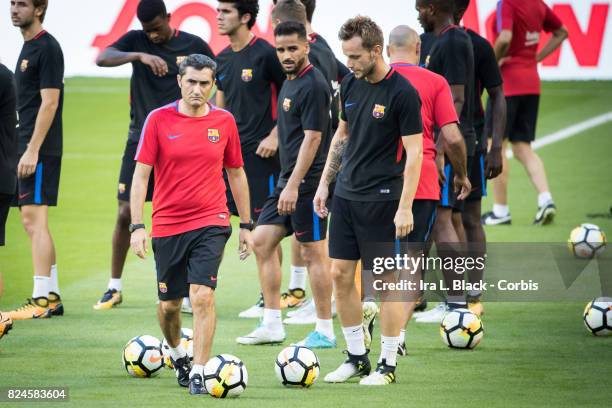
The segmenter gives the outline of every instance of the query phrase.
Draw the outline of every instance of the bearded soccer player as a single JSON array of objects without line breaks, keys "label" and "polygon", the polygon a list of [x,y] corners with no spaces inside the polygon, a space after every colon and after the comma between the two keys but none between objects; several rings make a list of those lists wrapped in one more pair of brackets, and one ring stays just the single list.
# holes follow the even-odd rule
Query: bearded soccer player
[{"label": "bearded soccer player", "polygon": [[[203,383],[203,368],[209,357],[215,329],[215,290],[218,279],[218,271],[226,242],[231,234],[230,217],[225,198],[225,187],[222,170],[226,170],[229,182],[240,216],[239,250],[242,260],[250,253],[250,209],[247,180],[242,167],[243,164],[237,127],[231,114],[207,103],[215,81],[216,63],[208,57],[197,53],[187,57],[179,66],[178,80],[181,92],[180,100],[151,112],[146,119],[135,158],[137,162],[131,192],[131,245],[137,256],[144,257],[147,250],[147,235],[142,215],[149,179],[154,169],[156,191],[153,201],[152,247],[154,251],[157,275],[159,304],[158,315],[161,329],[170,347],[170,356],[176,371],[179,385],[188,386],[191,394],[206,393]],[[193,306],[194,336],[194,358],[192,369],[185,350],[180,343],[181,320],[180,315],[181,299],[189,295]]]},{"label": "bearded soccer player", "polygon": [[[97,59],[97,66],[114,67],[126,64],[132,64],[132,73],[130,89],[130,124],[119,177],[118,192],[118,213],[112,240],[111,275],[106,292],[94,306],[95,310],[108,310],[122,302],[122,275],[130,240],[128,227],[130,222],[130,189],[135,166],[134,157],[142,127],[146,117],[152,110],[177,100],[180,96],[180,91],[176,85],[176,76],[178,72],[178,64],[188,55],[196,53],[206,55],[212,58],[213,54],[207,43],[197,36],[170,27],[171,14],[167,13],[163,0],[143,0],[138,4],[137,15],[143,30],[131,30],[102,52]],[[148,189],[147,202],[153,197],[153,178]]]},{"label": "bearded soccer player", "polygon": [[327,217],[321,219],[314,213],[313,200],[325,163],[327,141],[331,132],[330,104],[331,100],[331,90],[323,74],[311,64],[308,58],[309,48],[307,34],[303,24],[296,22],[284,22],[275,27],[276,52],[287,76],[279,95],[278,121],[279,149],[281,161],[281,173],[277,187],[265,204],[253,236],[254,248],[257,259],[261,286],[264,292],[265,309],[262,323],[251,333],[236,340],[241,344],[261,344],[281,342],[286,338],[282,323],[279,297],[281,278],[281,266],[275,254],[276,248],[285,236],[294,235],[308,270],[317,310],[316,328],[299,344],[311,348],[332,348],[336,346],[331,313],[332,284],[326,238],[327,230]]},{"label": "bearded soccer player", "polygon": [[[474,62],[472,45],[468,35],[460,28],[454,24],[454,0],[416,0],[419,21],[426,32],[433,32],[436,38],[426,58],[426,68],[444,77],[450,86],[456,111],[460,118],[459,126],[465,142],[467,155],[465,169],[455,169],[443,155],[444,149],[438,144],[438,165],[443,183],[441,198],[433,233],[433,237],[439,252],[444,257],[453,257],[461,256],[458,251],[463,250],[464,233],[460,222],[457,228],[453,223],[453,211],[463,211],[464,201],[458,198],[458,192],[454,189],[452,184],[455,174],[467,172],[474,159],[476,138],[473,126],[473,100],[472,96],[474,76]],[[448,308],[466,307],[464,292],[460,290],[449,289],[447,293],[449,301],[418,317],[416,322],[440,323]],[[443,272],[447,287],[453,288],[453,281],[463,278],[453,270],[444,268]]]},{"label": "bearded soccer player", "polygon": [[[504,92],[507,104],[507,118],[504,145],[510,140],[514,156],[525,168],[538,194],[537,201],[538,208],[533,225],[545,225],[551,223],[556,215],[556,208],[549,187],[544,165],[541,159],[530,145],[535,139],[535,135],[540,95],[540,81],[537,65],[558,48],[568,36],[567,30],[557,15],[541,0],[527,2],[516,0],[504,0],[498,2],[495,29],[497,36],[494,47],[496,57],[500,66],[504,84]],[[492,211],[483,215],[482,220],[486,225],[511,224],[511,218],[507,196],[508,168],[505,162],[501,175],[493,181],[494,204]],[[553,33],[548,42],[538,51],[541,31]]]},{"label": "bearded soccer player", "polygon": [[[252,220],[257,221],[267,197],[273,193],[280,171],[280,165],[277,152],[278,146],[278,138],[276,124],[276,108],[278,93],[285,78],[273,46],[264,40],[255,36],[251,31],[259,12],[258,0],[220,0],[217,9],[217,24],[220,35],[228,36],[230,45],[218,54],[218,68],[216,101],[218,106],[226,109],[234,115],[239,131],[243,156],[250,189]],[[257,303],[239,314],[240,317],[260,318],[263,312],[263,294]],[[233,215],[237,214],[231,194],[228,198],[230,211]],[[281,251],[279,246],[278,253],[280,258]]]},{"label": "bearded soccer player", "polygon": [[57,40],[42,27],[47,9],[47,0],[11,0],[10,8],[13,25],[20,28],[24,41],[15,71],[15,78],[17,89],[17,109],[19,116],[18,139],[18,152],[20,156],[17,167],[18,187],[16,204],[20,209],[22,223],[30,239],[34,274],[34,286],[31,298],[21,307],[6,314],[14,320],[40,318],[63,315],[64,308],[61,302],[58,282],[55,246],[48,225],[48,207],[57,205],[62,153],[62,119],[64,62],[62,50]]},{"label": "bearded soccer player", "polygon": [[[358,261],[362,258],[364,271],[372,270],[372,248],[376,242],[383,245],[385,254],[395,254],[396,239],[406,241],[414,229],[414,218],[425,212],[414,201],[422,163],[422,129],[419,98],[415,89],[398,73],[386,64],[383,58],[384,39],[381,28],[368,17],[358,16],[345,22],[339,33],[343,51],[347,58],[348,66],[353,72],[344,79],[341,88],[342,111],[340,123],[332,142],[324,171],[315,198],[315,208],[320,217],[329,215],[326,203],[329,193],[329,184],[337,177],[330,228],[329,246],[337,309],[347,346],[348,359],[335,370],[325,376],[325,382],[345,382],[353,377],[368,376],[360,381],[361,385],[385,385],[395,381],[395,371],[400,332],[406,316],[404,303],[383,301],[381,307],[381,353],[376,370],[372,372],[364,340],[361,299],[355,283],[355,271]],[[414,302],[410,302],[407,307],[414,307]]]},{"label": "bearded soccer player", "polygon": [[[506,120],[506,102],[503,91],[503,83],[500,70],[496,60],[494,50],[487,40],[472,30],[464,27],[465,32],[469,35],[473,46],[474,56],[475,77],[473,93],[474,107],[473,116],[476,135],[476,144],[475,155],[469,173],[472,191],[465,201],[464,212],[457,215],[461,216],[469,251],[473,258],[484,257],[486,250],[486,238],[484,229],[481,222],[482,197],[487,195],[486,180],[496,178],[502,172],[502,141]],[[469,290],[467,294],[468,309],[480,316],[483,312],[483,306],[480,301],[481,291],[477,290]],[[455,0],[455,23],[459,25],[469,5],[470,0]],[[489,112],[489,125],[485,132],[485,114],[482,104],[482,94],[486,88],[491,108]],[[477,283],[483,280],[483,269],[473,269],[468,272],[469,283]],[[488,149],[488,136],[490,131],[492,140],[491,147]]]},{"label": "bearded soccer player", "polygon": [[[407,26],[397,26],[390,32],[387,53],[392,67],[403,76],[416,88],[421,100],[421,113],[423,125],[423,160],[420,177],[414,201],[413,208],[422,208],[423,214],[414,217],[415,226],[411,236],[414,242],[425,244],[428,240],[435,220],[436,209],[440,194],[436,164],[436,145],[434,139],[434,125],[438,130],[444,150],[452,166],[459,169],[465,168],[463,161],[465,157],[465,145],[458,126],[458,120],[449,86],[444,77],[418,66],[420,58],[420,39],[416,31]],[[460,192],[458,197],[463,198],[470,193],[471,187],[467,174],[457,172],[453,184]],[[406,356],[405,330],[401,329],[398,354]],[[411,319],[412,310],[408,310],[407,322]]]},{"label": "bearded soccer player", "polygon": [[[11,71],[4,65],[0,63],[0,247],[5,245],[5,227],[11,203],[14,197],[17,186],[17,136],[16,127],[17,123],[16,106],[16,93],[14,77]],[[0,339],[11,330],[13,324],[11,317],[0,312]],[[0,270],[0,298],[2,297],[3,291],[3,280],[2,273]]]}]

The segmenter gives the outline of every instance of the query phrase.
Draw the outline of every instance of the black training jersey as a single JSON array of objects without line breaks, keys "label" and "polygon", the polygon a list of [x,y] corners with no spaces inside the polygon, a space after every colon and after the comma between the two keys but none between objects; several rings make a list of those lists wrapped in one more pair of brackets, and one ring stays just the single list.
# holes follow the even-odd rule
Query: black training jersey
[{"label": "black training jersey", "polygon": [[236,52],[229,47],[225,48],[217,57],[218,66],[217,81],[218,89],[224,92],[225,108],[234,115],[239,131],[243,155],[256,151],[258,145],[261,140],[268,136],[276,124],[277,104],[278,93],[283,83],[285,76],[274,48],[269,43],[262,39],[254,37],[245,48]]},{"label": "black training jersey", "polygon": [[403,185],[403,173],[405,165],[405,157],[401,137],[416,134],[422,132],[421,105],[417,92],[407,80],[391,68],[385,78],[380,82],[373,84],[356,79],[353,73],[344,79],[341,85],[341,119],[347,121],[350,135],[342,161],[342,166],[337,179],[335,194],[345,199],[357,201],[387,201],[400,199]]},{"label": "black training jersey", "polygon": [[40,91],[44,89],[60,89],[59,103],[53,121],[38,154],[57,156],[62,155],[62,117],[64,86],[64,58],[60,45],[52,35],[43,30],[29,41],[25,41],[18,59],[15,71],[15,78],[17,90],[17,108],[19,116],[18,141],[18,150],[21,155],[25,151],[34,131],[37,115],[42,102]]},{"label": "black training jersey", "polygon": [[181,98],[180,89],[177,84],[178,66],[183,59],[191,54],[204,54],[214,59],[214,55],[207,43],[199,37],[176,29],[172,38],[167,43],[157,44],[150,41],[143,30],[132,30],[123,35],[111,47],[124,52],[139,52],[157,56],[163,59],[169,68],[166,76],[160,77],[155,75],[150,67],[138,61],[131,63],[133,68],[130,85],[130,129],[136,131],[130,133],[130,137],[138,141],[145,119],[151,111]]},{"label": "black training jersey", "polygon": [[313,33],[309,37],[310,50],[309,57],[310,62],[324,75],[330,87],[333,100],[331,107],[332,117],[332,129],[337,130],[339,118],[339,82],[338,63],[336,58],[326,41],[319,34]]},{"label": "black training jersey", "polygon": [[460,128],[466,143],[468,157],[475,153],[475,144],[476,140],[473,124],[474,100],[473,96],[474,90],[474,55],[471,41],[468,35],[458,26],[451,25],[444,29],[436,38],[426,59],[425,64],[428,69],[445,77],[449,85],[464,85],[464,102],[460,118]]},{"label": "black training jersey", "polygon": [[328,82],[322,73],[310,63],[306,68],[301,71],[295,79],[285,81],[279,94],[278,119],[279,151],[280,155],[281,169],[278,186],[284,188],[295,167],[298,157],[299,151],[305,137],[304,130],[322,131],[321,142],[315,158],[303,181],[309,187],[316,188],[325,164],[328,149],[331,130],[330,110],[331,92]]},{"label": "black training jersey", "polygon": [[16,190],[16,184],[17,178],[16,174],[17,162],[17,140],[16,127],[17,123],[16,106],[16,94],[14,78],[12,72],[4,65],[0,64],[0,193],[13,195]]},{"label": "black training jersey", "polygon": [[[474,102],[474,126],[484,126],[485,114],[482,104],[482,94],[485,89],[489,89],[504,85],[503,81],[493,48],[489,42],[471,29],[465,29],[469,36],[472,42],[474,54],[475,79],[473,96]],[[478,149],[487,150],[487,136],[483,132],[481,139],[476,141]]]},{"label": "black training jersey", "polygon": [[435,34],[432,32],[425,32],[420,35],[421,45],[421,49],[420,60],[419,65],[423,67],[426,65],[426,59],[429,54],[434,42],[435,42],[436,38]]}]

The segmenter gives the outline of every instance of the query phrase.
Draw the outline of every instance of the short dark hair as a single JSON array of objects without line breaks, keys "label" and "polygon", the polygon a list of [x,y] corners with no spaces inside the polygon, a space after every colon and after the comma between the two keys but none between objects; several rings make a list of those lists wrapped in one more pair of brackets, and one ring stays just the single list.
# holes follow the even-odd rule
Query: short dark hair
[{"label": "short dark hair", "polygon": [[137,10],[137,17],[141,23],[148,23],[152,21],[159,16],[163,17],[167,16],[167,10],[165,4],[163,0],[141,0],[138,5]]},{"label": "short dark hair", "polygon": [[347,41],[356,36],[360,37],[362,40],[363,47],[370,50],[377,45],[384,46],[384,37],[381,29],[370,17],[358,15],[346,21],[342,26],[339,32],[338,36],[341,41]]},{"label": "short dark hair", "polygon": [[455,15],[455,0],[426,0],[427,4],[433,4],[435,8],[437,11],[441,11],[443,13]]},{"label": "short dark hair", "polygon": [[316,0],[301,0],[302,4],[304,5],[306,10],[307,20],[309,23],[313,21],[312,20],[316,6]]},{"label": "short dark hair", "polygon": [[256,21],[259,10],[258,0],[219,0],[220,3],[232,3],[237,10],[240,18],[245,14],[249,14],[251,17],[247,25],[250,30],[254,25]]},{"label": "short dark hair", "polygon": [[455,0],[454,5],[454,10],[453,12],[457,25],[462,16],[459,12],[461,11],[465,12],[465,10],[469,7],[470,1],[471,0]]},{"label": "short dark hair", "polygon": [[217,69],[217,63],[209,57],[205,55],[201,54],[191,54],[184,59],[179,65],[179,75],[182,76],[184,75],[188,67],[191,67],[198,71],[207,68],[211,70],[213,74],[213,79],[216,75]]},{"label": "short dark hair", "polygon": [[303,40],[307,40],[307,34],[305,26],[302,23],[294,21],[289,21],[278,24],[274,31],[275,38],[277,36],[287,36],[297,34],[298,38]]},{"label": "short dark hair", "polygon": [[291,21],[296,21],[302,23],[307,20],[305,6],[298,0],[279,0],[272,11],[272,15],[274,19],[278,19],[282,22]]},{"label": "short dark hair", "polygon": [[40,17],[40,23],[44,22],[44,20],[48,6],[48,0],[33,0],[32,2],[35,9],[38,8],[43,8],[42,13]]}]

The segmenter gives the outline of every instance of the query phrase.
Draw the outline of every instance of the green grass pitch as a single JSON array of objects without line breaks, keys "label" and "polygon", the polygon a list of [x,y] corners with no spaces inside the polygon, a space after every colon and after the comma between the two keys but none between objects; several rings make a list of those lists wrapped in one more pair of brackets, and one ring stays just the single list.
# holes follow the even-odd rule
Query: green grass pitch
[{"label": "green grass pitch", "polygon": [[[612,354],[612,338],[595,338],[586,332],[580,317],[588,298],[581,303],[487,303],[484,319],[486,334],[477,350],[464,352],[447,349],[440,340],[437,326],[411,324],[406,335],[410,355],[399,359],[397,384],[385,388],[362,388],[355,384],[326,385],[321,379],[309,390],[284,389],[275,379],[273,363],[280,346],[236,346],[234,338],[251,330],[257,322],[236,318],[239,311],[253,304],[258,294],[254,258],[242,263],[238,260],[235,234],[230,240],[220,274],[217,295],[218,324],[213,353],[233,353],[245,361],[249,372],[249,386],[238,400],[220,401],[190,397],[185,389],[178,389],[173,373],[167,370],[155,379],[128,378],[120,359],[123,345],[134,335],[150,334],[161,338],[155,315],[156,286],[152,253],[145,262],[129,254],[124,276],[124,303],[113,311],[97,312],[91,308],[105,289],[109,274],[111,235],[115,219],[117,178],[128,125],[128,82],[124,80],[75,78],[67,80],[64,113],[65,142],[59,207],[50,211],[50,222],[57,249],[60,280],[67,315],[49,320],[17,322],[11,334],[0,341],[0,388],[12,386],[28,387],[61,386],[70,388],[70,403],[57,406],[160,406],[200,406],[204,404],[243,407],[306,406],[388,407],[427,406],[540,407],[607,406],[610,402],[609,383]],[[491,242],[564,242],[573,227],[583,222],[594,222],[612,235],[612,218],[588,219],[586,213],[610,214],[611,198],[610,164],[612,124],[608,123],[540,150],[559,212],[554,224],[540,229],[531,225],[536,209],[536,196],[520,164],[511,160],[510,202],[513,226],[486,229]],[[610,110],[611,82],[561,82],[544,84],[538,132],[541,136]],[[0,310],[9,310],[31,294],[32,279],[29,243],[13,209],[7,225],[7,247],[0,249],[0,270],[4,276],[5,288]],[[321,360],[322,376],[343,361],[340,325],[334,320],[340,348],[316,352]],[[289,326],[287,344],[301,339],[312,328],[305,326]],[[374,341],[373,358],[378,355],[379,343]],[[191,317],[184,317],[183,326],[191,326]],[[491,199],[486,199],[484,209],[490,209]]]}]

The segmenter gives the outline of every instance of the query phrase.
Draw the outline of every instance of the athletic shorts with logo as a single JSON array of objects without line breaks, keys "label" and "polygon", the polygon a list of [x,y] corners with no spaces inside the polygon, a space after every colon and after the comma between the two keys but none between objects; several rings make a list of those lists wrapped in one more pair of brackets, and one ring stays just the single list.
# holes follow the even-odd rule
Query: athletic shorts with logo
[{"label": "athletic shorts with logo", "polygon": [[[394,220],[399,204],[399,200],[387,201],[354,201],[345,199],[336,195],[334,199],[329,234],[329,254],[332,259],[357,260],[361,259],[365,270],[371,269],[373,256],[394,256],[399,250],[399,243],[408,243],[423,244],[427,242],[435,221],[436,209],[438,202],[434,200],[414,200],[412,209],[414,224],[414,229],[409,235],[399,240],[396,239],[396,229]],[[372,247],[377,246],[382,243],[391,252],[386,254],[380,253],[373,254]]]},{"label": "athletic shorts with logo", "polygon": [[61,156],[39,155],[38,162],[36,166],[34,174],[25,178],[18,178],[17,194],[14,198],[12,205],[15,206],[36,205],[57,206],[59,185],[61,169]]},{"label": "athletic shorts with logo", "polygon": [[294,234],[297,240],[303,243],[319,241],[325,239],[327,235],[327,218],[322,219],[314,211],[313,203],[316,187],[304,188],[299,192],[295,211],[290,215],[280,215],[277,210],[280,195],[284,189],[281,187],[276,187],[265,203],[259,218],[257,225],[283,225],[287,232],[287,236]]},{"label": "athletic shorts with logo", "polygon": [[[506,125],[504,138],[512,142],[523,142],[530,143],[535,140],[540,95],[536,94],[523,95],[506,96],[507,113],[506,120]],[[491,114],[491,104],[489,100],[487,104],[487,112],[486,117],[487,123],[487,127],[491,128],[492,115]]]},{"label": "athletic shorts with logo", "polygon": [[[130,197],[131,185],[136,166],[135,158],[138,146],[138,141],[134,140],[133,133],[139,133],[139,130],[130,129],[128,139],[124,151],[119,177],[117,199],[121,201],[130,201]],[[147,190],[146,201],[151,201],[153,196],[154,182],[153,171],[150,176]]]},{"label": "athletic shorts with logo", "polygon": [[[243,154],[244,168],[249,186],[251,210],[251,217],[254,221],[258,221],[268,197],[273,193],[279,177],[280,169],[280,163],[277,155],[271,158],[265,159],[252,152]],[[231,215],[239,215],[237,209],[226,174],[224,171],[224,176],[226,183],[226,188],[227,204]]]},{"label": "athletic shorts with logo", "polygon": [[152,238],[152,244],[157,272],[158,292],[159,300],[174,300],[189,296],[190,283],[216,288],[218,272],[226,243],[231,234],[231,227],[219,226],[210,226],[172,236]]}]

